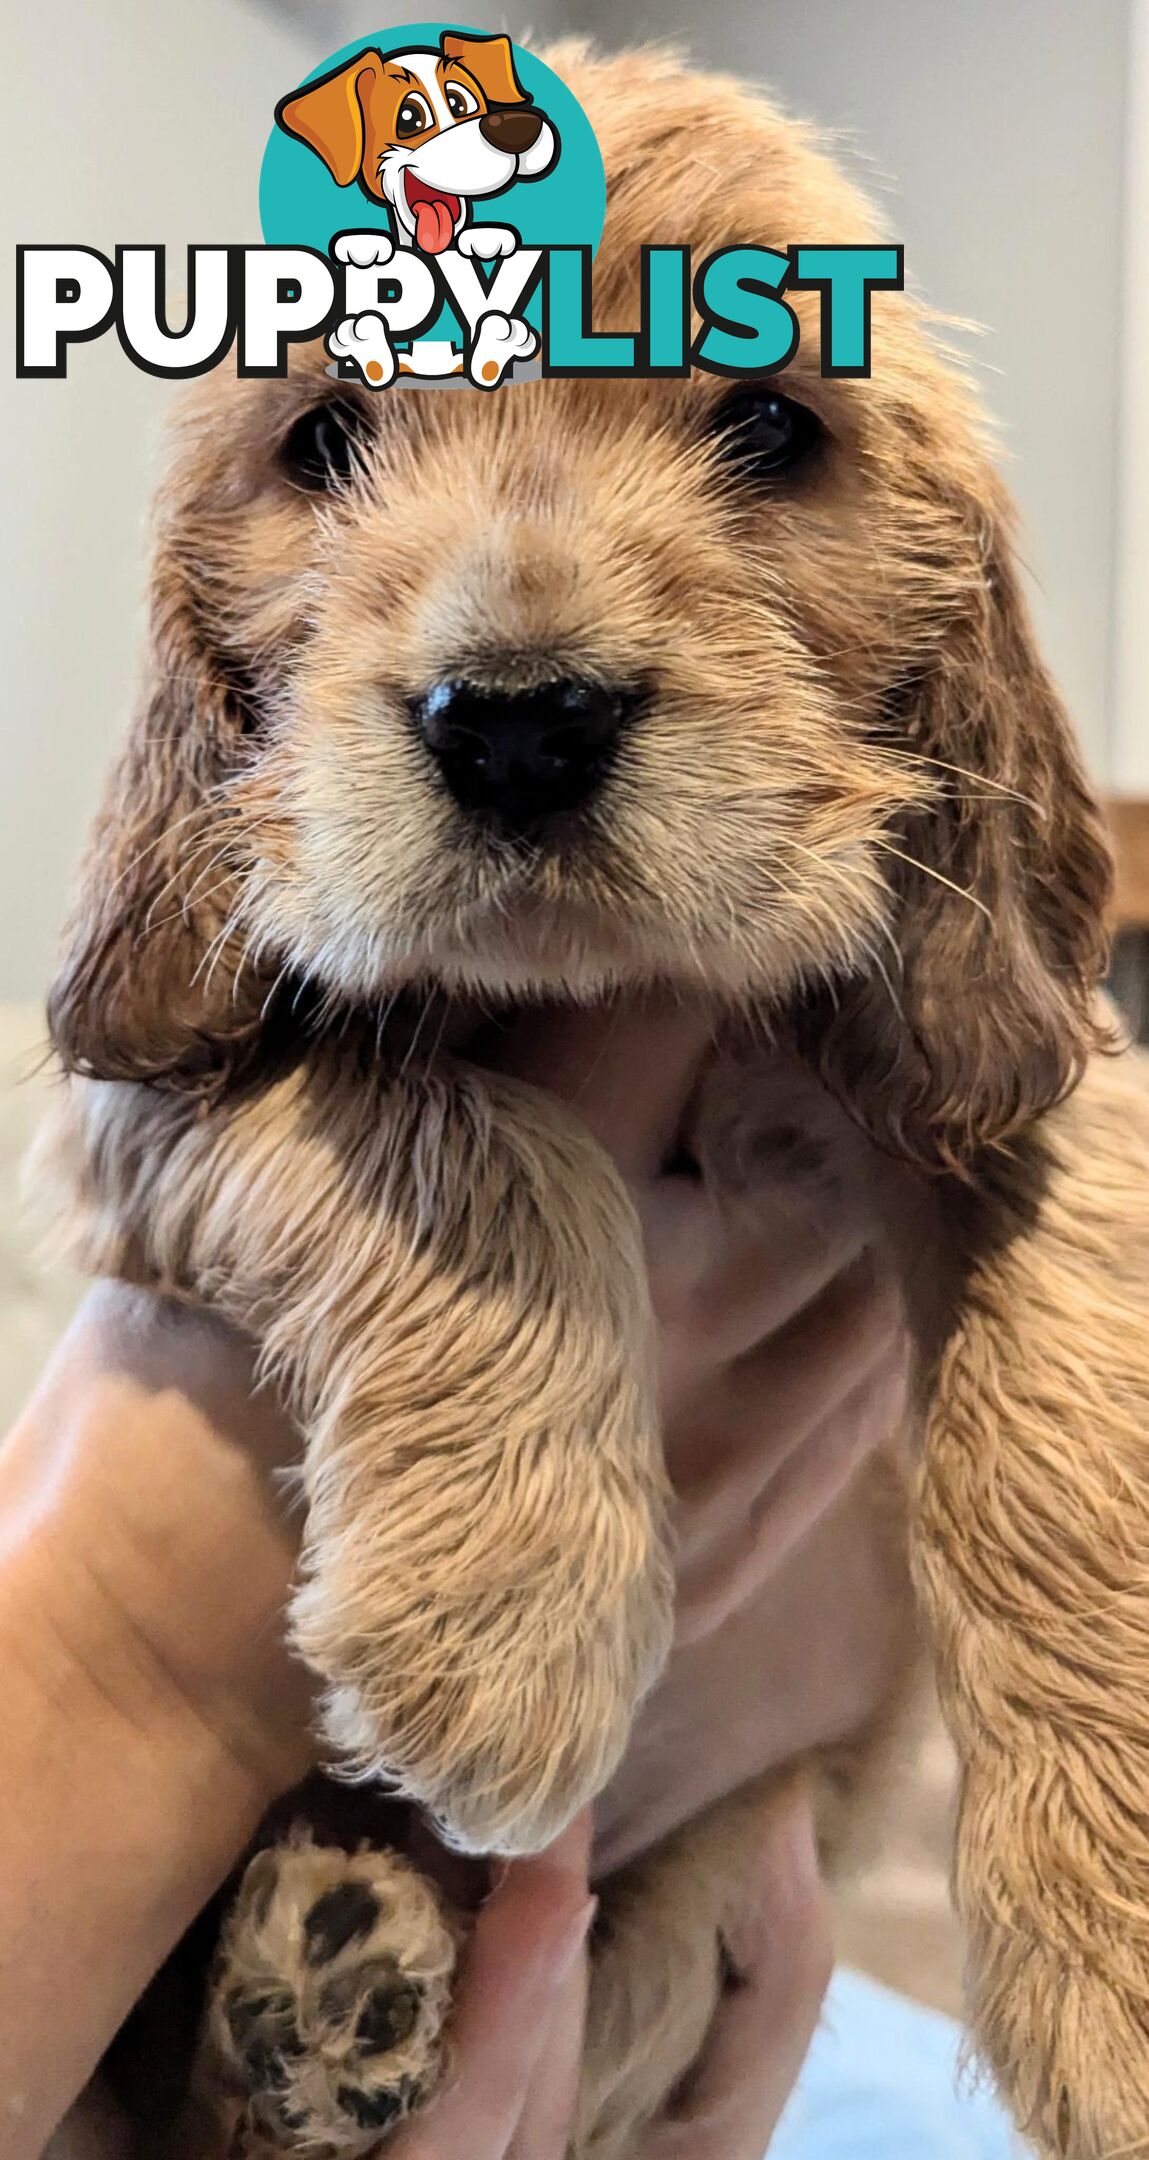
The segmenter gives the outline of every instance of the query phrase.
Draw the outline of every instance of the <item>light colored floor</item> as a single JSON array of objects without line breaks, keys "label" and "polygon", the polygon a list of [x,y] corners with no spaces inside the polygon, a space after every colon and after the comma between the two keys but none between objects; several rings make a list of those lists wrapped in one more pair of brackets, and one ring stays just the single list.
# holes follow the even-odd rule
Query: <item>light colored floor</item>
[{"label": "light colored floor", "polygon": [[[953,1771],[946,1741],[937,1727],[928,1732],[898,1780],[888,1819],[872,1856],[840,1900],[840,1943],[843,1956],[890,1983],[941,2009],[958,2009],[960,1951],[946,1893],[946,1849]],[[0,1433],[6,1428],[69,1315],[80,1285],[65,1269],[40,1263],[28,1212],[18,1205],[19,1166],[51,1082],[38,1067],[43,1030],[34,1010],[0,1006]]]}]

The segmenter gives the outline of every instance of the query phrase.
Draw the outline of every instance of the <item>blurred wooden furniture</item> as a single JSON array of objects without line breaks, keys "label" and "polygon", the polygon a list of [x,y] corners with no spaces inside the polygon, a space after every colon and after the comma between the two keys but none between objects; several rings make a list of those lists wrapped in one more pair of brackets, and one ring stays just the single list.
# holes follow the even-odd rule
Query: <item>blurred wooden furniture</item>
[{"label": "blurred wooden furniture", "polygon": [[1149,931],[1149,799],[1110,798],[1108,807],[1117,860],[1117,877],[1114,907],[1116,928]]}]

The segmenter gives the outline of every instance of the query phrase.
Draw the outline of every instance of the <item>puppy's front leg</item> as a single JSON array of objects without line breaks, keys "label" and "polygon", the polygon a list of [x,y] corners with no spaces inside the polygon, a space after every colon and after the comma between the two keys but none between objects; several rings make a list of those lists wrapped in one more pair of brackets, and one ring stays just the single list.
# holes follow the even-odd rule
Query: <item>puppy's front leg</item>
[{"label": "puppy's front leg", "polygon": [[[996,1242],[976,1267],[937,1382],[922,1472],[916,1543],[919,1574],[934,1632],[940,1681],[962,1768],[955,1891],[969,1937],[970,2006],[975,2035],[1023,2132],[1045,2160],[1093,2160],[1149,2152],[1149,1171],[1149,1092],[1135,1060],[1096,1059],[1075,1094],[1043,1123],[1038,1143],[1003,1160]],[[1034,1176],[1039,1148],[1046,1169],[1043,1189]]]},{"label": "puppy's front leg", "polygon": [[403,1078],[365,1068],[355,1082],[320,1056],[257,1095],[211,1109],[131,1086],[72,1083],[70,1113],[88,1265],[156,1283],[214,1306],[262,1340],[265,1360],[306,1431],[307,1536],[292,1624],[302,1653],[326,1682],[324,1726],[338,1753],[365,1775],[386,1774],[431,1811],[460,1846],[511,1853],[542,1846],[607,1779],[622,1751],[636,1703],[657,1672],[668,1643],[670,1581],[663,1540],[663,1472],[651,1397],[649,1323],[638,1222],[608,1161],[567,1114],[532,1091],[459,1065]]}]

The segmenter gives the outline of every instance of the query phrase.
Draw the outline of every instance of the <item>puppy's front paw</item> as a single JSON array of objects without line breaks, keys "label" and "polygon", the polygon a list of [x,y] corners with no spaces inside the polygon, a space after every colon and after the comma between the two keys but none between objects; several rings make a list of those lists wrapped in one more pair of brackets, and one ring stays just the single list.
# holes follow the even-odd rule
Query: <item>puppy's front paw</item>
[{"label": "puppy's front paw", "polygon": [[250,1863],[225,1928],[209,2009],[201,2083],[222,2083],[229,2098],[234,2146],[247,2156],[268,2150],[363,2154],[429,2098],[442,2075],[443,2033],[459,1939],[433,1886],[397,1854],[375,1851],[355,1855],[301,1841],[263,1851]]},{"label": "puppy's front paw", "polygon": [[[461,1852],[516,1855],[544,1848],[609,1780],[624,1750],[637,1704],[658,1673],[670,1645],[671,1582],[655,1494],[621,1489],[612,1507],[601,1491],[595,1438],[583,1431],[578,1403],[563,1455],[586,1466],[586,1483],[572,1475],[569,1492],[531,1475],[529,1433],[504,1438],[523,1466],[515,1483],[513,1520],[475,1518],[483,1497],[453,1483],[450,1458],[434,1458],[438,1487],[422,1518],[429,1550],[420,1552],[418,1515],[393,1497],[394,1516],[408,1531],[407,1547],[388,1552],[364,1532],[332,1544],[316,1539],[293,1613],[294,1636],[305,1658],[328,1682],[321,1715],[332,1748],[361,1776],[391,1780],[434,1818],[445,1842]],[[624,1416],[638,1407],[622,1387],[613,1407]],[[624,1450],[636,1459],[653,1451],[636,1441]]]},{"label": "puppy's front paw", "polygon": [[391,263],[396,253],[394,238],[384,231],[348,232],[335,236],[332,253],[336,260],[352,269],[381,269]]},{"label": "puppy's front paw", "polygon": [[613,1166],[563,1108],[509,1080],[459,1067],[390,1083],[397,1184],[381,1214],[389,1244],[370,1289],[341,1320],[347,1339],[327,1356],[325,1389],[308,1424],[304,1463],[308,1531],[291,1621],[299,1651],[326,1684],[326,1731],[353,1774],[388,1778],[438,1820],[448,1842],[465,1851],[512,1854],[541,1849],[609,1779],[624,1749],[635,1710],[669,1649],[672,1585],[665,1538],[667,1490],[655,1401],[652,1324],[639,1221]]}]

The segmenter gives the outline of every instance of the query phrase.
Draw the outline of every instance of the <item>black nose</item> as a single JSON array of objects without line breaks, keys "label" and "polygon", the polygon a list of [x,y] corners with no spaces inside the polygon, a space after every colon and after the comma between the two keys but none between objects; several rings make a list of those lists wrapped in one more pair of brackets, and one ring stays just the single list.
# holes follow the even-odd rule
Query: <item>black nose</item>
[{"label": "black nose", "polygon": [[609,769],[621,731],[639,704],[639,691],[567,678],[520,690],[493,689],[464,679],[445,681],[411,702],[411,714],[421,738],[436,759],[449,790],[462,809],[489,816],[510,832],[531,833],[555,815],[575,809],[590,797]]},{"label": "black nose", "polygon": [[539,112],[525,108],[490,110],[479,121],[479,132],[488,142],[512,155],[520,155],[533,146],[541,132],[543,121]]}]

